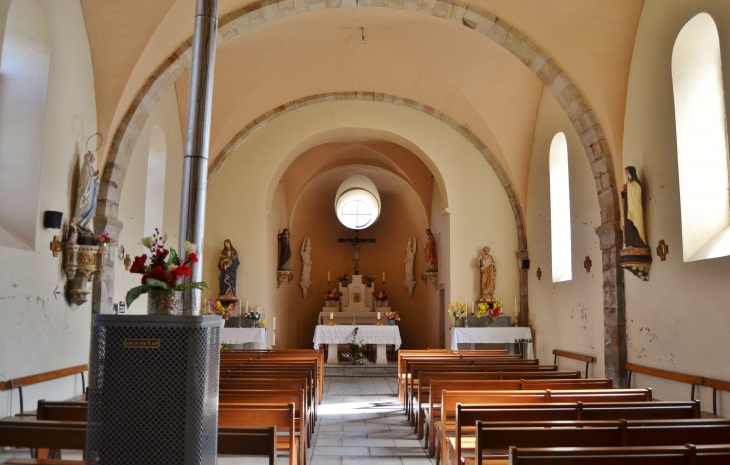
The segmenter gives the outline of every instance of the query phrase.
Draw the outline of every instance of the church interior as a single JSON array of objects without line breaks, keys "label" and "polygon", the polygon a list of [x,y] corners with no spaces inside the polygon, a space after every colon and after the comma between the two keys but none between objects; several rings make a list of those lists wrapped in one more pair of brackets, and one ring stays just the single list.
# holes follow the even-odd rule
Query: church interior
[{"label": "church interior", "polygon": [[[98,347],[120,321],[197,321],[216,339],[213,370],[223,403],[233,374],[256,356],[287,369],[306,360],[315,367],[297,414],[298,451],[293,436],[277,460],[301,465],[482,463],[481,424],[471,423],[469,446],[423,412],[417,359],[439,372],[468,360],[475,367],[491,356],[500,373],[529,362],[543,368],[600,381],[615,391],[615,402],[647,400],[699,404],[691,420],[664,428],[694,428],[702,420],[723,439],[697,443],[692,455],[716,446],[718,463],[730,463],[730,401],[730,285],[730,184],[726,102],[730,92],[730,1],[717,0],[0,0],[0,313],[0,461],[47,455],[61,463],[102,463],[93,446],[34,445],[12,439],[28,423],[44,423],[35,410],[38,400],[90,402],[81,429],[88,441],[101,441],[90,428],[103,391],[99,377],[116,369]],[[637,444],[668,447],[665,458],[647,462],[646,448],[601,463],[691,463],[667,458],[686,454],[686,442]],[[156,292],[187,283],[167,316]],[[220,408],[218,453],[226,450],[225,427],[241,426]],[[167,344],[134,336],[146,357]],[[222,338],[250,325],[256,342]],[[217,463],[213,461],[162,461],[145,463]],[[564,402],[592,402],[577,394]],[[348,340],[326,339],[339,330]],[[636,422],[677,417],[635,417]],[[508,463],[504,454],[485,463]],[[396,418],[383,432],[372,428]],[[221,326],[220,311],[233,313]],[[145,389],[131,381],[126,390]]]}]

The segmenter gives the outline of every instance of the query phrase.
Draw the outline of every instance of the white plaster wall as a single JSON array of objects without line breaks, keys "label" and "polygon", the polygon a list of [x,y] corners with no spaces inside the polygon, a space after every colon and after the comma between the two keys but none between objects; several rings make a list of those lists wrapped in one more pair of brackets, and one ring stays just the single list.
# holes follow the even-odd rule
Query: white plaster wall
[{"label": "white plaster wall", "polygon": [[[677,35],[686,22],[700,12],[709,13],[716,22],[720,36],[726,103],[730,92],[730,5],[725,0],[682,2],[667,2],[660,0],[646,0],[638,30],[628,88],[624,146],[624,164],[635,165],[645,187],[645,221],[649,245],[655,254],[649,281],[643,282],[626,273],[628,361],[636,364],[730,381],[730,366],[727,362],[730,344],[727,334],[730,327],[730,288],[727,284],[730,277],[730,258],[726,257],[685,263],[683,259],[674,105],[671,75],[671,54]],[[652,386],[656,397],[665,400],[689,399],[690,391],[689,385],[639,375],[634,377],[633,386]],[[663,263],[655,253],[658,240],[665,240],[669,247],[669,254]],[[711,390],[702,388],[700,394],[704,410],[712,410]],[[723,393],[720,415],[730,415],[730,393]]]},{"label": "white plaster wall", "polygon": [[312,104],[279,117],[257,131],[239,146],[210,184],[208,195],[205,250],[204,279],[209,282],[217,282],[218,271],[214,260],[225,237],[231,238],[242,256],[239,278],[241,293],[269,308],[272,301],[266,291],[275,277],[276,262],[268,247],[277,238],[267,226],[266,214],[278,180],[289,164],[312,141],[327,131],[341,136],[352,130],[375,131],[384,138],[386,134],[400,144],[404,140],[413,146],[408,148],[421,157],[438,180],[443,180],[450,210],[450,280],[446,285],[453,296],[474,298],[477,294],[477,274],[475,262],[482,247],[489,244],[499,267],[496,297],[502,297],[508,303],[518,294],[519,282],[515,252],[517,248],[516,226],[508,199],[494,172],[476,148],[454,130],[436,119],[416,110],[378,102],[356,101],[337,101]]},{"label": "white plaster wall", "polygon": [[[50,33],[52,49],[40,178],[40,191],[34,253],[0,246],[0,290],[0,381],[82,364],[88,362],[91,306],[89,302],[80,307],[67,305],[62,298],[56,300],[53,295],[55,288],[63,289],[65,278],[61,270],[61,257],[54,258],[47,246],[59,230],[42,229],[42,213],[47,210],[62,211],[67,222],[71,208],[70,201],[76,186],[72,182],[79,165],[79,156],[83,153],[85,140],[96,131],[96,115],[92,66],[88,41],[80,3],[75,0],[40,0]],[[64,399],[81,393],[80,377],[76,376],[31,386],[24,391],[26,409],[32,409],[39,398]],[[0,418],[19,411],[18,396],[16,391],[0,391]]]},{"label": "white plaster wall", "polygon": [[[552,349],[560,349],[595,356],[598,362],[591,367],[589,376],[601,377],[605,375],[603,347],[603,307],[601,253],[594,229],[600,225],[600,212],[591,169],[580,140],[567,117],[551,93],[543,92],[536,125],[529,179],[527,214],[527,230],[528,248],[531,265],[528,275],[530,317],[536,354],[542,363],[553,363]],[[553,136],[562,131],[567,138],[570,187],[572,272],[573,279],[553,284],[551,245],[549,152]],[[562,359],[559,363],[561,369],[585,370],[585,363]],[[590,257],[593,265],[589,274],[582,266],[586,256]],[[537,279],[537,268],[542,270],[542,279]]]},{"label": "white plaster wall", "polygon": [[[119,208],[119,219],[124,224],[118,242],[132,258],[145,253],[149,256],[149,250],[143,247],[140,240],[150,232],[145,230],[145,208],[147,204],[147,190],[150,144],[153,128],[157,127],[163,132],[166,145],[166,163],[163,178],[157,173],[150,173],[157,183],[164,182],[164,208],[160,219],[150,222],[149,229],[159,228],[162,233],[167,232],[168,236],[167,246],[179,249],[178,245],[183,156],[183,143],[175,90],[174,86],[166,93],[155,107],[142,130],[129,165],[122,192]],[[141,275],[131,273],[124,269],[123,260],[117,255],[115,263],[115,302],[124,301],[128,290],[141,284]],[[146,314],[147,296],[142,294],[127,311],[129,313]],[[115,251],[119,254],[119,246]]]}]

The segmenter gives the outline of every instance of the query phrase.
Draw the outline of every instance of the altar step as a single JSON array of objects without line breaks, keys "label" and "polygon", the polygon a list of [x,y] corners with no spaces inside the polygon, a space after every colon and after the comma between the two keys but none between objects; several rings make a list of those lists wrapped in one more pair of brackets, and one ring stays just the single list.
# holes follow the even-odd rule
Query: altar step
[{"label": "altar step", "polygon": [[386,365],[366,364],[368,365],[354,365],[350,363],[329,364],[325,364],[325,377],[391,377],[395,378],[397,375],[397,362],[392,362]]}]

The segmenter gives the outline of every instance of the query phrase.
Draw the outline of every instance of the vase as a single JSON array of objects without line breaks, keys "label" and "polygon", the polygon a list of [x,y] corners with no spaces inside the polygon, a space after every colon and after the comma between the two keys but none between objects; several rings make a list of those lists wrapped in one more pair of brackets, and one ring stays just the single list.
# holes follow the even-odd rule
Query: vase
[{"label": "vase", "polygon": [[489,319],[488,323],[488,327],[494,327],[495,323],[495,319]]},{"label": "vase", "polygon": [[462,324],[462,319],[457,317],[454,317],[454,327],[462,327],[463,323]]},{"label": "vase", "polygon": [[147,309],[148,315],[174,315],[178,314],[181,295],[181,291],[167,290],[158,289],[148,291],[148,307]]},{"label": "vase", "polygon": [[221,330],[225,327],[226,319],[222,318],[221,319]]},{"label": "vase", "polygon": [[392,326],[395,325],[395,320],[388,320],[388,325]]}]

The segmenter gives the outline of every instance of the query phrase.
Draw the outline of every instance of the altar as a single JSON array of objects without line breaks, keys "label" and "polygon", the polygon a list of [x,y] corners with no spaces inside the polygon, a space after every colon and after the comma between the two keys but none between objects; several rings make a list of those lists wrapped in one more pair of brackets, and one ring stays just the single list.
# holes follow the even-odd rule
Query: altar
[{"label": "altar", "polygon": [[313,342],[314,342],[314,349],[318,350],[321,344],[328,344],[327,363],[338,363],[337,350],[337,345],[350,343],[353,338],[352,334],[355,328],[358,327],[357,340],[365,344],[377,344],[376,364],[387,364],[386,351],[386,345],[393,344],[397,351],[402,343],[399,330],[397,325],[388,326],[387,324],[382,326],[368,325],[360,325],[356,326],[346,325],[334,326],[320,325],[316,326]]},{"label": "altar", "polygon": [[239,328],[225,327],[221,329],[220,338],[220,343],[231,344],[238,344],[253,343],[254,349],[266,349],[266,328]]},{"label": "altar", "polygon": [[[532,335],[529,327],[483,327],[475,328],[451,327],[451,350],[458,350],[458,344],[493,343],[514,344],[520,340],[532,340]],[[526,342],[526,350],[524,355],[526,359],[534,359],[533,342]]]}]

